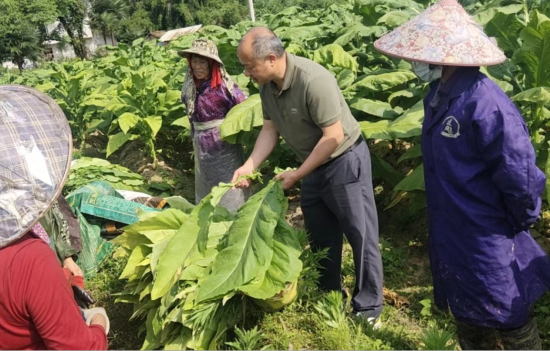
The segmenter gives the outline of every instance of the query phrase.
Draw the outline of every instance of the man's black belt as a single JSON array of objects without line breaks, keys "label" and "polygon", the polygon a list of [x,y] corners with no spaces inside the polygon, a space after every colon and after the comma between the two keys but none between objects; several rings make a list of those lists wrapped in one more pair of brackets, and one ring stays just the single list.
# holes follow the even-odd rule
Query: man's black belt
[{"label": "man's black belt", "polygon": [[349,147],[345,152],[349,150],[350,151],[351,151],[360,145],[364,140],[362,134],[360,134],[356,141],[355,140],[354,144]]}]

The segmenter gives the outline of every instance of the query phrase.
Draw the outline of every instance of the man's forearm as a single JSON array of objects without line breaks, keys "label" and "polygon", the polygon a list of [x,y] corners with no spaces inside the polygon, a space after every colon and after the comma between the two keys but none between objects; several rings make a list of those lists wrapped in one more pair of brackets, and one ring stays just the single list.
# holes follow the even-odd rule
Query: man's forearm
[{"label": "man's forearm", "polygon": [[263,129],[263,127],[257,140],[253,151],[246,163],[254,169],[256,169],[264,162],[274,149],[278,142],[279,136],[275,129]]},{"label": "man's forearm", "polygon": [[339,145],[337,138],[330,136],[323,136],[319,141],[311,153],[301,166],[297,170],[300,179],[305,177],[315,169],[321,165],[329,158]]}]

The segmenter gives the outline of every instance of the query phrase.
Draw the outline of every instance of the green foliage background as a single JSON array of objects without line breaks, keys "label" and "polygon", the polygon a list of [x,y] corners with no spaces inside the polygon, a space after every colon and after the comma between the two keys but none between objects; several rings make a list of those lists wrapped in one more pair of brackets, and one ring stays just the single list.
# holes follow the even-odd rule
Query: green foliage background
[{"label": "green foliage background", "polygon": [[[177,50],[188,48],[196,37],[208,37],[217,43],[220,55],[233,79],[250,98],[232,110],[221,127],[222,136],[226,141],[242,143],[249,152],[262,124],[258,88],[244,76],[236,56],[236,48],[241,37],[254,24],[246,19],[247,13],[246,3],[238,1],[192,1],[174,2],[146,0],[127,3],[121,0],[113,2],[92,1],[91,22],[106,36],[116,36],[122,43],[116,47],[107,47],[91,59],[44,63],[37,69],[21,73],[1,72],[0,84],[22,84],[35,87],[49,94],[58,102],[70,121],[76,146],[82,150],[92,135],[105,137],[100,149],[107,158],[128,143],[139,139],[156,161],[159,143],[170,140],[170,147],[177,148],[182,144],[174,139],[175,132],[183,139],[188,137],[189,122],[180,99],[180,89],[187,69],[186,62],[175,54]],[[298,7],[286,2],[257,1],[258,24],[269,26],[281,37],[288,52],[309,58],[323,65],[335,76],[347,102],[360,125],[371,150],[378,205],[388,210],[404,201],[407,205],[398,208],[412,217],[425,207],[424,186],[420,137],[423,115],[422,98],[427,94],[427,86],[416,78],[409,63],[384,56],[374,50],[373,43],[378,37],[423,11],[430,0],[365,0],[330,2],[301,1]],[[550,109],[550,3],[540,0],[495,0],[477,1],[463,0],[462,3],[489,35],[494,36],[508,58],[504,64],[483,69],[518,105],[529,128],[539,167],[550,177],[549,147]],[[328,297],[313,306],[313,301],[320,295],[304,293],[303,284],[300,302],[285,312],[293,341],[300,340],[300,347],[397,348],[418,347],[418,337],[399,330],[365,339],[364,326],[349,322],[335,297]],[[154,255],[158,259],[160,241],[141,243],[127,247],[137,256],[123,273],[131,282],[120,298],[128,302],[137,302],[135,316],[146,315],[144,329],[149,345],[164,346],[168,340],[175,347],[181,347],[187,334],[159,334],[160,323],[170,324],[169,308],[173,301],[164,300],[162,312],[152,297],[171,296],[174,275],[181,266],[171,264],[175,255],[166,254],[165,266],[170,267],[153,284],[153,266],[136,266]],[[6,59],[15,59],[14,51],[21,50],[19,57],[30,57],[26,50],[41,39],[18,40],[16,35],[55,18],[66,17],[68,27],[82,16],[77,0],[55,3],[28,1],[16,10],[12,0],[0,0],[0,8],[10,15],[0,19],[0,55]],[[425,348],[434,347],[437,340],[439,348],[454,347],[446,332],[449,316],[432,314],[428,291],[424,290],[415,294],[425,304],[410,312],[427,324],[426,318],[438,317],[436,325],[432,323],[422,341]],[[405,284],[404,272],[412,273],[401,252],[386,241],[381,241],[387,280],[396,287]],[[205,24],[199,33],[177,39],[166,46],[140,38],[150,30],[179,27],[199,23]],[[275,317],[262,317],[262,330],[276,347],[288,347],[289,338],[276,338],[287,333],[285,324],[276,324]],[[265,165],[266,169],[294,167],[298,162],[282,141]],[[545,323],[541,328],[548,337],[549,315],[547,298],[536,307],[537,318]],[[211,325],[208,319],[176,329],[185,333]],[[252,332],[236,334],[242,339],[240,345],[258,341],[261,336]],[[228,316],[228,325],[234,324],[242,306],[239,301],[239,311]],[[198,335],[195,341],[209,343],[213,338]],[[126,175],[118,177],[124,182],[139,185]],[[399,311],[392,310],[387,318],[399,318]],[[344,262],[344,271],[352,272],[351,264]],[[100,165],[94,170],[105,175],[104,166]],[[193,311],[202,316],[209,316],[209,311]],[[78,45],[78,35],[74,35],[73,45]],[[221,288],[218,298],[228,292]],[[144,236],[136,229],[135,236]],[[309,337],[300,339],[300,332]],[[198,287],[196,278],[191,285]]]}]

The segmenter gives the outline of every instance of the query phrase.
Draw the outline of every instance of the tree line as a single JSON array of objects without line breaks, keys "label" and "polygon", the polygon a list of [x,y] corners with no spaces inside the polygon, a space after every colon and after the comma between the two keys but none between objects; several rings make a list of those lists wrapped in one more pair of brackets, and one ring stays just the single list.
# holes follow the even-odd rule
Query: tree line
[{"label": "tree line", "polygon": [[[2,62],[11,61],[22,70],[26,59],[35,62],[44,58],[45,41],[54,40],[62,47],[68,45],[72,46],[77,57],[87,59],[89,54],[86,49],[83,27],[87,23],[96,32],[101,33],[106,42],[107,38],[121,42],[130,42],[156,30],[167,30],[199,24],[207,25],[212,24],[227,27],[241,21],[249,19],[248,0],[0,0],[0,58]],[[267,13],[276,13],[289,6],[300,6],[306,9],[320,8],[334,2],[329,0],[255,0],[254,5],[257,17]],[[59,24],[51,31],[53,23]]]}]

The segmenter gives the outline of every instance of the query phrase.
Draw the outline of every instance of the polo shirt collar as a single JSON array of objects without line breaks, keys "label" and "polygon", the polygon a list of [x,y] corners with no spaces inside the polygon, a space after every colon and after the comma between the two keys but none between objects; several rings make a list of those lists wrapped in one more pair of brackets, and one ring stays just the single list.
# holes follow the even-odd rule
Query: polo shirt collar
[{"label": "polo shirt collar", "polygon": [[276,95],[278,95],[284,91],[289,89],[294,79],[295,67],[295,55],[291,54],[287,52],[286,55],[286,67],[285,74],[281,91],[279,91],[275,82],[270,82],[272,92]]}]

